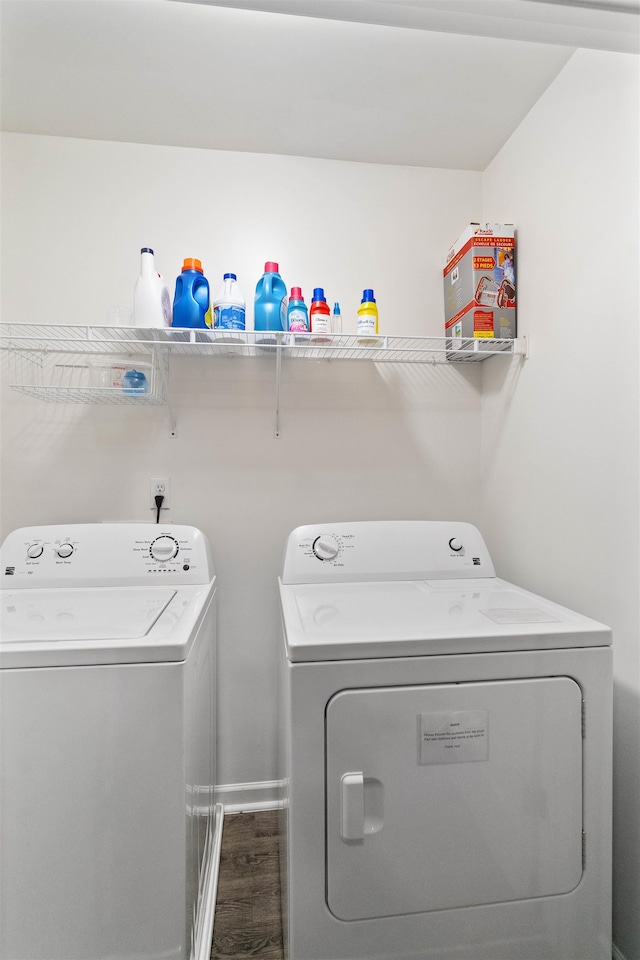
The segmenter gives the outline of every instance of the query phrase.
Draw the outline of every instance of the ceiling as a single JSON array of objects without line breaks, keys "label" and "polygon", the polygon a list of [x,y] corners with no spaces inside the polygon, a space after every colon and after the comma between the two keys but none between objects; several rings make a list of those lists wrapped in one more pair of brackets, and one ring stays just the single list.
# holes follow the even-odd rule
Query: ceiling
[{"label": "ceiling", "polygon": [[187,2],[313,17],[471,35],[588,47],[621,52],[640,53],[640,0],[182,0]]},{"label": "ceiling", "polygon": [[579,45],[632,53],[639,51],[638,0],[455,0],[100,0],[0,0],[2,130],[36,134],[483,171]]}]

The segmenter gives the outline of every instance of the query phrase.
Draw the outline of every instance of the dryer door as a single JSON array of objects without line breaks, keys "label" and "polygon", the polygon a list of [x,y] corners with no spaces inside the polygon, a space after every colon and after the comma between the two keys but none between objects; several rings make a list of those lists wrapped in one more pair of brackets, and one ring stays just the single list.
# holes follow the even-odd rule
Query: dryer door
[{"label": "dryer door", "polygon": [[582,875],[582,689],[569,677],[555,677],[504,681],[345,690],[333,696],[326,708],[327,825],[326,830],[327,904],[337,919],[354,920],[562,894],[574,889]]}]

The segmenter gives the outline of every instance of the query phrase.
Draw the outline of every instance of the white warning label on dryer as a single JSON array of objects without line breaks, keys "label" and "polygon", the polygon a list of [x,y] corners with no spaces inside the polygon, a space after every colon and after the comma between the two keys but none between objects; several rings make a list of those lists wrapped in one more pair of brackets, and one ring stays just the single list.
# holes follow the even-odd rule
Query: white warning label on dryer
[{"label": "white warning label on dryer", "polygon": [[558,618],[538,608],[493,608],[479,611],[498,624],[515,624],[538,623],[561,622]]},{"label": "white warning label on dryer", "polygon": [[444,712],[420,714],[418,718],[419,742],[419,761],[421,765],[479,761],[488,760],[488,710],[473,710],[469,711]]}]

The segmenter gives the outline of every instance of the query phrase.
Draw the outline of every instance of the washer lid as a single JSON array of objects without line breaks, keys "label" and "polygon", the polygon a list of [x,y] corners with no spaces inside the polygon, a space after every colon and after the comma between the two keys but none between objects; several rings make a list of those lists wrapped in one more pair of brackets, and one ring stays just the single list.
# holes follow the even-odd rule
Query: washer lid
[{"label": "washer lid", "polygon": [[176,590],[164,587],[137,588],[126,592],[119,588],[102,588],[34,590],[15,591],[3,597],[1,610],[2,642],[22,642],[45,641],[53,643],[70,640],[97,640],[138,638],[147,635],[160,615],[176,594]]},{"label": "washer lid", "polygon": [[280,585],[287,654],[290,661],[322,661],[545,649],[603,645],[611,644],[611,630],[604,625],[497,578],[462,580],[414,581]]},{"label": "washer lid", "polygon": [[0,603],[0,661],[3,668],[181,660],[185,658],[206,599],[214,588],[196,587],[175,588],[168,586],[26,589],[2,592]]}]

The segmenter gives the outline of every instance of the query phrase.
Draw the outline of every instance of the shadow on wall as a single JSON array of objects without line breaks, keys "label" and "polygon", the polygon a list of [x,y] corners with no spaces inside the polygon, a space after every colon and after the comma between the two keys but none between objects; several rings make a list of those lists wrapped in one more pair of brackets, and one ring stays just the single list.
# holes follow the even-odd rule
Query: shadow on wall
[{"label": "shadow on wall", "polygon": [[526,362],[523,358],[515,358],[510,362],[505,363],[503,358],[491,358],[483,363],[481,388],[482,400],[482,462],[483,466],[492,462],[495,452],[500,446],[507,423],[508,414],[522,378],[525,374]]},{"label": "shadow on wall", "polygon": [[[148,519],[147,488],[136,476],[172,476],[173,522],[204,521],[204,504],[215,506],[227,475],[237,477],[224,494],[242,498],[247,509],[274,508],[273,496],[285,498],[289,510],[296,501],[296,485],[305,489],[299,500],[307,521],[310,491],[316,490],[318,507],[339,501],[360,514],[359,505],[386,514],[440,516],[455,490],[455,504],[468,516],[468,497],[474,499],[479,457],[480,365],[379,364],[344,361],[308,360],[284,361],[279,401],[280,439],[275,441],[276,392],[275,369],[271,358],[174,358],[171,365],[170,396],[177,422],[177,437],[171,439],[166,409],[46,403],[6,391],[3,433],[5,476],[5,505],[12,504],[13,516],[6,528],[26,522],[87,521],[98,519]],[[518,360],[496,359],[506,371],[519,365]],[[24,500],[29,501],[29,518],[22,516]],[[422,493],[413,500],[410,492],[417,484]],[[366,483],[349,479],[366,475]]]}]

